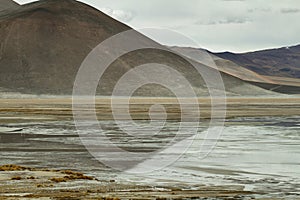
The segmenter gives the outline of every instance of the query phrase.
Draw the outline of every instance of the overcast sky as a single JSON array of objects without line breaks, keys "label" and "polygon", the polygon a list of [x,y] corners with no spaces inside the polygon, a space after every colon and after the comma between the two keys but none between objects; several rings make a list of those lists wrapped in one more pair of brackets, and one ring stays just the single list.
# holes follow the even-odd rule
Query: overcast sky
[{"label": "overcast sky", "polygon": [[[191,38],[197,42],[200,47],[208,49],[212,51],[225,51],[242,52],[262,49],[300,44],[300,0],[185,0],[153,0],[149,1],[137,0],[80,0],[90,5],[125,23],[134,28],[143,28],[150,27],[165,28],[177,31]],[[181,45],[186,46],[185,42],[177,38],[162,37],[160,42],[170,45]],[[20,3],[31,2],[30,0],[15,0]]]}]

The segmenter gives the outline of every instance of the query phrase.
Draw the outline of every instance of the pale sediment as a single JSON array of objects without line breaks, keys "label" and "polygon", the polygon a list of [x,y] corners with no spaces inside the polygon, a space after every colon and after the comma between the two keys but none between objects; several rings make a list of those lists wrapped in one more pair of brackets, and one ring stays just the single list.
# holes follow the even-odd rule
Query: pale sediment
[{"label": "pale sediment", "polygon": [[[287,97],[278,98],[272,97],[256,97],[234,98],[229,98],[219,101],[213,105],[215,110],[215,116],[220,116],[221,118],[225,114],[226,118],[241,117],[277,116],[285,116],[300,115],[300,97]],[[66,98],[50,98],[48,99],[0,99],[0,122],[13,121],[41,121],[63,119],[73,120],[72,99]],[[141,120],[149,119],[149,109],[154,104],[160,104],[165,107],[169,120],[181,120],[181,107],[186,105],[187,111],[187,116],[190,112],[194,117],[195,105],[192,105],[189,111],[189,99],[185,100],[186,104],[180,104],[178,100],[173,98],[132,98],[130,102],[129,106],[121,101],[119,105],[117,100],[113,101],[118,105],[114,107],[115,111],[129,110],[132,119]],[[94,106],[88,106],[88,109],[95,108],[97,116],[99,120],[109,120],[113,119],[112,110],[111,99],[107,98],[98,98]],[[207,119],[211,118],[211,112],[212,108],[211,99],[205,98],[199,98],[197,100],[201,119]],[[81,109],[82,113],[86,112],[85,106],[76,106],[77,109]],[[190,103],[194,103],[196,100],[190,100]],[[84,105],[85,101],[83,99],[82,104]],[[124,120],[129,119],[125,117]]]}]

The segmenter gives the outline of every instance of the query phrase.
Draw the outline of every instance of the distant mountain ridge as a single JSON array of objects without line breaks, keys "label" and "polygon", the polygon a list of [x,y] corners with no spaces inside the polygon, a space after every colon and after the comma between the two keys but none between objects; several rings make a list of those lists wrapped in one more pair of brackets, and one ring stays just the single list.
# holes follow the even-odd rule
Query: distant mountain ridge
[{"label": "distant mountain ridge", "polygon": [[[223,72],[253,85],[255,85],[268,90],[288,94],[300,94],[300,78],[291,78],[288,76],[283,75],[281,76],[271,76],[260,74],[252,70],[242,66],[228,59],[221,58],[215,54],[205,50],[187,47],[170,47],[176,49],[180,49],[190,55],[201,57],[203,51],[206,51],[211,58],[214,62],[212,67],[217,67],[220,72]],[[270,63],[273,60],[269,60]]]},{"label": "distant mountain ridge", "polygon": [[237,54],[229,52],[217,53],[213,54],[217,56],[231,61],[239,65],[256,72],[259,74],[269,76],[287,77],[292,78],[300,78],[300,44],[295,46],[278,48],[276,49],[272,49],[252,52],[246,53]]}]

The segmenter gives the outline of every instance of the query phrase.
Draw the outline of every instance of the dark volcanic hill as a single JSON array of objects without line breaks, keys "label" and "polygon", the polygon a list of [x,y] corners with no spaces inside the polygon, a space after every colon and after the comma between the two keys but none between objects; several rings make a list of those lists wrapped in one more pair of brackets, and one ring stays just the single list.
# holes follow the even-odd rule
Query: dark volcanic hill
[{"label": "dark volcanic hill", "polygon": [[81,63],[90,51],[98,44],[110,36],[130,28],[107,16],[95,9],[84,4],[70,0],[46,0],[25,5],[10,13],[0,16],[0,23],[1,27],[0,38],[0,79],[1,87],[8,88],[28,93],[51,93],[62,94],[67,92],[70,94],[75,76]]},{"label": "dark volcanic hill", "polygon": [[[78,70],[81,64],[90,51],[100,43],[111,36],[131,28],[113,19],[99,11],[85,4],[72,0],[43,0],[38,2],[21,6],[10,6],[9,1],[5,2],[6,7],[13,7],[0,14],[0,87],[3,90],[33,94],[72,94],[73,84]],[[168,65],[175,69],[185,76],[191,83],[198,95],[208,95],[204,80],[186,60],[174,54],[164,51],[149,49],[129,53],[116,60],[105,73],[97,92],[101,95],[110,95],[114,86],[123,74],[127,72],[134,67],[142,64],[155,62]],[[253,95],[270,94],[270,92],[248,83],[231,74],[222,72],[222,77],[228,94],[241,95]],[[156,85],[148,85],[138,91],[136,95],[147,96],[170,96],[170,91]],[[137,40],[161,46],[159,44],[140,34],[139,33]],[[176,84],[176,80],[171,77],[166,77],[170,82]],[[202,64],[203,69],[211,70],[215,70]]]},{"label": "dark volcanic hill", "polygon": [[300,45],[295,46],[279,48],[278,49],[274,49],[252,52],[248,53],[236,54],[228,52],[220,53],[216,53],[215,55],[225,59],[230,60],[235,63],[246,68],[254,71],[262,75],[283,77],[300,78]]}]

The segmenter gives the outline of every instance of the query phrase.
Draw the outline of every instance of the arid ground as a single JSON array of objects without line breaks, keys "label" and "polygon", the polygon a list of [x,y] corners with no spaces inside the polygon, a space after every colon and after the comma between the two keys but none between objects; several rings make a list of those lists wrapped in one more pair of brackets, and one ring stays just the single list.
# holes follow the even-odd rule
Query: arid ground
[{"label": "arid ground", "polygon": [[[0,107],[1,123],[11,120],[14,121],[38,120],[65,119],[73,119],[72,106],[72,99],[68,98],[45,98],[43,99],[0,99]],[[242,97],[228,98],[220,103],[226,102],[226,118],[241,117],[277,116],[286,116],[299,115],[300,111],[300,96],[288,97],[290,96],[275,98],[277,97]],[[156,104],[164,105],[168,114],[168,119],[173,120],[179,120],[181,116],[180,109],[180,105],[178,105],[178,100],[171,98],[132,98],[130,101],[130,112],[132,118],[138,120],[149,119],[149,109],[151,105]],[[95,106],[99,120],[112,120],[111,107],[111,99],[107,98],[98,98],[96,102]],[[211,100],[209,99],[204,98],[198,99],[201,117],[209,120],[211,112]],[[119,109],[123,109],[122,104],[120,104]]]},{"label": "arid ground", "polygon": [[[88,155],[83,146],[66,143],[66,146],[60,146],[51,140],[52,136],[45,133],[40,137],[44,139],[34,142],[34,133],[27,134],[21,131],[29,123],[43,124],[52,122],[73,121],[72,106],[72,100],[68,98],[45,98],[43,99],[0,99],[0,138],[1,144],[0,151],[2,156],[0,170],[0,199],[193,199],[205,198],[210,199],[277,199],[273,196],[269,198],[263,196],[264,190],[249,189],[240,184],[224,185],[217,183],[213,185],[202,182],[195,184],[171,182],[167,184],[151,184],[126,181],[115,176],[110,177],[108,168],[103,167],[103,177],[95,176],[92,171],[86,171],[84,166],[89,166],[89,162],[84,163],[84,156]],[[236,123],[229,120],[241,117],[283,117],[300,116],[300,97],[275,97],[230,98],[226,99],[227,105],[226,124]],[[154,104],[163,104],[168,112],[168,120],[180,120],[180,108],[176,99],[166,98],[136,98],[131,99],[130,112],[133,119],[142,120],[149,119],[149,107]],[[97,116],[99,120],[112,120],[110,99],[98,98],[96,104]],[[198,99],[201,112],[201,120],[209,120],[211,107],[209,99]],[[203,169],[199,168],[199,170],[214,174],[234,175],[243,172],[226,170]],[[67,156],[68,152],[72,154],[78,153],[78,160],[72,165],[65,165],[64,162],[69,162]],[[50,159],[50,155],[46,152],[51,149],[51,159],[56,160],[56,163],[42,164],[35,160]],[[42,158],[28,159],[27,154],[35,155],[34,152]],[[277,184],[275,179],[262,179],[273,184]],[[17,158],[17,152],[26,152]],[[66,154],[59,154],[62,149]],[[278,196],[279,200],[285,196]],[[57,154],[54,152],[57,147]],[[122,105],[117,108],[122,109]],[[82,162],[82,166],[77,164]]]}]

